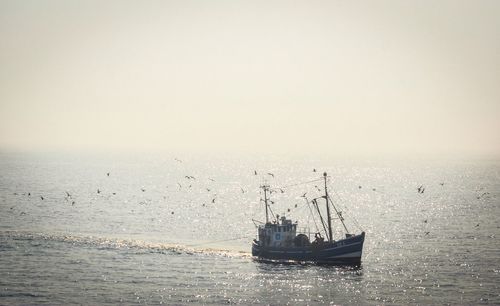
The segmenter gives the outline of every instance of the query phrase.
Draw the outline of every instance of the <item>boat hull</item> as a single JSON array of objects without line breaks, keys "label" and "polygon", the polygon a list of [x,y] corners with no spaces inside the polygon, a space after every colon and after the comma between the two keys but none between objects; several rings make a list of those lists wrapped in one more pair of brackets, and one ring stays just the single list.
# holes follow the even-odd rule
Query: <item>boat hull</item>
[{"label": "boat hull", "polygon": [[354,236],[341,240],[333,242],[325,242],[325,243],[301,247],[265,247],[260,245],[254,241],[252,248],[252,256],[259,258],[257,259],[298,261],[322,263],[328,264],[349,265],[360,265],[365,235],[364,232],[359,235]]}]

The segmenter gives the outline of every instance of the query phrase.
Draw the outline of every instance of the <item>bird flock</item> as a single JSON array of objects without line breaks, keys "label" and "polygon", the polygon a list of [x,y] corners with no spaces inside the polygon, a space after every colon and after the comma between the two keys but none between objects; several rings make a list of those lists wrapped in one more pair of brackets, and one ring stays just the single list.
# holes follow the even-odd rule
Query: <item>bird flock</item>
[{"label": "bird flock", "polygon": [[[176,182],[178,190],[185,189],[189,189],[193,187],[193,183],[199,180],[195,175],[184,175],[185,182]],[[210,195],[209,203],[215,204],[218,200],[218,193],[213,191],[213,187],[209,186],[205,186],[204,188]],[[64,201],[71,206],[75,206],[77,203],[75,197],[68,191],[64,191]],[[491,194],[483,190],[482,188],[476,190],[478,200],[489,196]],[[270,193],[286,193],[284,188],[277,187],[270,189]],[[424,194],[426,188],[423,184],[416,188],[418,194]],[[275,174],[271,172],[265,172],[265,176],[275,179]],[[239,189],[243,195],[248,191],[239,185]],[[100,195],[104,192],[101,188],[97,188],[96,193]],[[314,187],[317,192],[321,192],[323,190],[315,184]],[[178,163],[184,163],[180,158],[174,158],[174,161]],[[46,197],[43,195],[39,195],[40,201],[45,201]],[[104,177],[111,178],[111,172],[106,172]],[[21,194],[30,197],[32,196],[32,192],[29,192]],[[140,190],[143,194],[147,191],[145,187],[141,187]],[[214,182],[216,181],[213,177],[208,177],[208,181]],[[258,175],[258,170],[253,170],[254,177]],[[439,186],[444,187],[445,183],[440,181]],[[306,198],[307,192],[306,192],[301,195],[302,198]],[[140,201],[139,204],[144,205],[148,203],[144,201]],[[315,173],[318,171],[314,167],[311,172]],[[376,192],[377,188],[371,187],[372,191]],[[206,203],[202,203],[201,207],[207,207]],[[286,211],[291,213],[291,208],[287,208]],[[358,189],[362,189],[362,185],[357,185]],[[20,215],[26,215],[26,212],[21,212]],[[294,208],[298,208],[298,204],[294,204]],[[430,232],[426,231],[424,235],[428,235]],[[175,211],[171,211],[170,214],[174,215]],[[428,223],[427,218],[422,222]],[[112,192],[111,195],[116,195],[116,192]],[[272,205],[275,201],[269,200]],[[14,195],[19,195],[18,193],[14,193]],[[9,209],[13,210],[14,206]],[[478,223],[475,227],[479,227]],[[163,198],[166,199],[165,195]]]}]

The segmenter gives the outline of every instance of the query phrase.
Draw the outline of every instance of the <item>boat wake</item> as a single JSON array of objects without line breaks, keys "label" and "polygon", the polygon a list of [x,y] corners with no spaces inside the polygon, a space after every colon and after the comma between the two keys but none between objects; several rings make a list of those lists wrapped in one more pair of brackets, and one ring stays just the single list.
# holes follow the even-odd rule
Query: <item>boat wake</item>
[{"label": "boat wake", "polygon": [[196,247],[180,244],[151,242],[140,240],[103,237],[88,235],[79,235],[56,233],[51,234],[45,233],[21,231],[0,231],[0,239],[39,241],[40,240],[67,243],[79,246],[96,248],[98,249],[133,250],[137,252],[143,252],[184,255],[198,255],[219,256],[237,258],[251,258],[251,254],[247,252],[227,249],[216,248]]}]

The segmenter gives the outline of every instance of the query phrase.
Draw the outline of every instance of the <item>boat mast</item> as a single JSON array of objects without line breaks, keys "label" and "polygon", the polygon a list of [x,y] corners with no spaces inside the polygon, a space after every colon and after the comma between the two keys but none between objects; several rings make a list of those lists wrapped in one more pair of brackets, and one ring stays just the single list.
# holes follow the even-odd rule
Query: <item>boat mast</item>
[{"label": "boat mast", "polygon": [[331,218],[329,204],[329,198],[327,190],[327,174],[325,171],[323,174],[324,180],[325,190],[325,194],[327,213],[328,231],[329,235],[328,240],[331,241],[332,241],[332,233]]},{"label": "boat mast", "polygon": [[260,187],[263,188],[264,192],[264,201],[265,205],[266,219],[266,224],[269,223],[268,210],[268,206],[267,191],[269,186],[264,184],[264,185]]}]

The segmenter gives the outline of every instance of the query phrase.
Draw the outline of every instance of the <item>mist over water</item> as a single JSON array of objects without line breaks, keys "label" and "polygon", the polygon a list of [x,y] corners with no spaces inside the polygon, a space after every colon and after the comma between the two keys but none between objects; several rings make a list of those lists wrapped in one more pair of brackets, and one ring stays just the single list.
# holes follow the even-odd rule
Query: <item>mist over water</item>
[{"label": "mist over water", "polygon": [[[0,0],[0,285],[0,304],[275,304],[500,304],[500,86],[500,1],[225,1],[63,1],[27,1]],[[319,221],[313,218],[305,201],[323,195],[322,172],[329,173],[329,193],[351,233],[366,232],[361,268],[333,267],[304,264],[271,264],[254,261],[249,251],[256,234],[255,222],[265,220],[259,185],[271,184],[272,216],[285,215],[315,235]],[[345,237],[342,227],[334,217],[334,239]]]},{"label": "mist over water", "polygon": [[[18,155],[3,153],[0,159],[0,303],[83,303],[87,304],[146,303],[186,304],[259,303],[281,304],[346,303],[376,304],[381,303],[450,303],[455,304],[500,303],[499,217],[500,213],[500,163],[493,161],[464,161],[422,160],[418,161],[350,160],[311,158],[238,157],[208,158],[173,156],[117,156],[70,154],[26,154]],[[321,184],[300,184],[320,177],[324,170],[330,175],[329,189],[336,205],[343,211],[349,230],[358,234],[362,229],[367,233],[361,268],[272,264],[256,262],[250,257],[250,245],[257,232],[251,219],[265,219],[258,188],[265,180],[274,187],[294,185],[272,194],[274,214],[286,215],[314,232],[315,224],[301,195],[320,196]],[[343,234],[335,219],[335,238]],[[418,186],[426,187],[424,193],[417,193]]]}]

